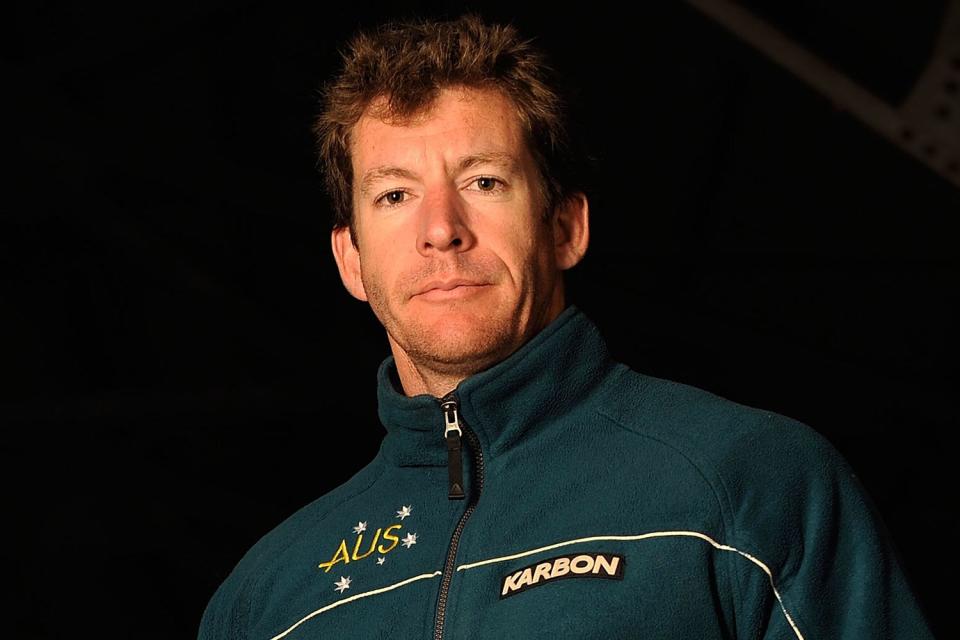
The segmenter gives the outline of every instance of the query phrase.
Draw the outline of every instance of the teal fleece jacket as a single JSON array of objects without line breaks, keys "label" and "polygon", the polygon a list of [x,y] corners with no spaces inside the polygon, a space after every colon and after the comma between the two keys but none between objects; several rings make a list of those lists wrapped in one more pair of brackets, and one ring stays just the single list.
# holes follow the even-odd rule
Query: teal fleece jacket
[{"label": "teal fleece jacket", "polygon": [[376,458],[344,484],[305,507],[267,534],[245,555],[211,600],[201,621],[200,640],[609,638],[613,639],[923,639],[932,637],[883,527],[852,470],[828,442],[802,423],[765,411],[746,407],[691,387],[642,375],[611,359],[596,326],[573,306],[502,363],[465,380],[446,398],[403,395],[391,357],[379,369],[379,416],[387,431]]}]

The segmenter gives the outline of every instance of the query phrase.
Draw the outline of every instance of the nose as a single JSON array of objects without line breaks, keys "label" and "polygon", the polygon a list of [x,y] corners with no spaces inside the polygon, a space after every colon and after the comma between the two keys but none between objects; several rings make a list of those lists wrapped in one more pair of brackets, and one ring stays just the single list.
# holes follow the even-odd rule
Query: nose
[{"label": "nose", "polygon": [[465,204],[454,186],[439,186],[426,193],[421,206],[417,243],[418,251],[426,257],[436,253],[449,251],[458,252],[466,251],[473,246],[475,239],[471,231]]}]

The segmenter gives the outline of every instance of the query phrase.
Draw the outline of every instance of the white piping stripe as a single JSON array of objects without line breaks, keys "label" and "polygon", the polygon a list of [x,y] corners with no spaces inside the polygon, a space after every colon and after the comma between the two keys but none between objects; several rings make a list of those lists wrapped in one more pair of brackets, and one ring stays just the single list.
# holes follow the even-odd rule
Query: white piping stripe
[{"label": "white piping stripe", "polygon": [[803,636],[787,610],[775,585],[771,571],[762,561],[747,553],[730,546],[721,544],[704,534],[692,531],[663,531],[629,536],[615,535],[585,537],[557,543],[507,556],[501,556],[477,562],[464,564],[457,567],[457,571],[465,570],[481,566],[515,559],[566,546],[587,542],[606,540],[625,541],[634,541],[662,537],[675,537],[680,536],[698,538],[707,542],[715,548],[719,550],[735,552],[749,560],[763,570],[768,577],[771,587],[783,613],[794,632],[798,640],[804,640]]},{"label": "white piping stripe", "polygon": [[284,631],[269,640],[279,640],[287,635],[297,627],[311,618],[346,603],[362,598],[378,594],[395,589],[418,580],[432,578],[442,575],[441,570],[436,572],[419,575],[389,586],[371,591],[360,593],[337,601],[313,612],[307,615]]},{"label": "white piping stripe", "polygon": [[507,556],[503,556],[477,562],[460,565],[457,570],[464,570],[483,565],[515,559],[562,547],[585,542],[604,540],[632,541],[650,538],[683,535],[699,537],[709,542],[715,546],[720,546],[710,538],[701,533],[680,531],[669,531],[665,532],[653,532],[644,534],[627,536],[622,535],[594,536],[569,540]]}]

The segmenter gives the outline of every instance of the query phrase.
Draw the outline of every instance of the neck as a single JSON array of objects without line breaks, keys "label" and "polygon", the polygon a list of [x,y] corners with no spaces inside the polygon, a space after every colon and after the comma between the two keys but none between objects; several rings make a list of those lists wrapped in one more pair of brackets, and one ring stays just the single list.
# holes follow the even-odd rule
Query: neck
[{"label": "neck", "polygon": [[439,371],[425,363],[419,363],[410,358],[403,350],[394,345],[391,339],[391,345],[398,373],[405,395],[412,396],[423,394],[428,394],[440,398],[456,388],[459,383],[476,372],[449,372]]}]

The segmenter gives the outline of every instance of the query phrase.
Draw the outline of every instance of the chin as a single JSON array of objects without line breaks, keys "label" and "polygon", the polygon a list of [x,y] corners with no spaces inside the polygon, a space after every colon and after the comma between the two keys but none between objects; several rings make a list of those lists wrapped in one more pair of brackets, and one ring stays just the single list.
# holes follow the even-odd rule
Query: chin
[{"label": "chin", "polygon": [[486,368],[504,358],[515,349],[516,330],[510,317],[478,313],[449,312],[440,314],[429,322],[421,324],[409,334],[407,352],[446,367],[460,369],[464,368],[476,371]]}]

